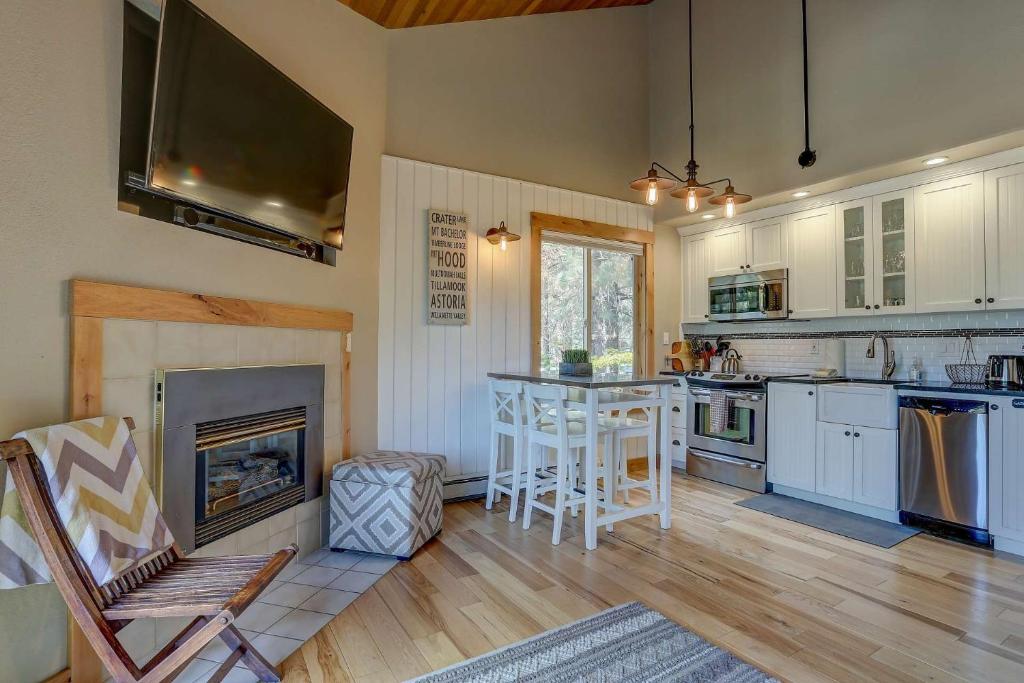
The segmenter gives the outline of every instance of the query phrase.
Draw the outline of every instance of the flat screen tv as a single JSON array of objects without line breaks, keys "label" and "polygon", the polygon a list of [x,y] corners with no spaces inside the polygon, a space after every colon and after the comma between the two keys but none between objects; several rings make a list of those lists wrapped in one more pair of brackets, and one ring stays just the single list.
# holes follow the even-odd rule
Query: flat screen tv
[{"label": "flat screen tv", "polygon": [[353,132],[354,128],[187,0],[165,0],[160,20],[145,177],[148,190],[237,219],[334,247],[341,247],[344,230]]}]

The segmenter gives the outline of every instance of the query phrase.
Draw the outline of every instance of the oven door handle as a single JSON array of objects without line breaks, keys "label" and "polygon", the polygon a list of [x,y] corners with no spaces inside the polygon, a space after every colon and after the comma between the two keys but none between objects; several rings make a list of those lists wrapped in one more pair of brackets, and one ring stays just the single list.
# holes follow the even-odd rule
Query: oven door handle
[{"label": "oven door handle", "polygon": [[762,464],[715,454],[710,452],[694,448],[688,448],[690,452],[699,457],[735,466],[744,467],[755,470],[763,469],[764,465]]},{"label": "oven door handle", "polygon": [[[755,402],[761,401],[764,397],[760,394],[748,393],[742,393],[726,391],[726,395],[729,399],[736,400]],[[690,388],[689,393],[695,397],[710,397],[712,393],[712,390],[702,389],[696,389]]]}]

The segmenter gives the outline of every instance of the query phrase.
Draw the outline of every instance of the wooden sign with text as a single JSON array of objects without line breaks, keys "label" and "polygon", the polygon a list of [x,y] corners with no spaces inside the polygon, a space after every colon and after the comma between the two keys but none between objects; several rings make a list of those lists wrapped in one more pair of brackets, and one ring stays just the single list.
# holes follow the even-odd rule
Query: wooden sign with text
[{"label": "wooden sign with text", "polygon": [[467,271],[468,219],[465,214],[430,209],[428,213],[428,257],[427,280],[428,310],[427,324],[462,325],[468,324],[469,302]]}]

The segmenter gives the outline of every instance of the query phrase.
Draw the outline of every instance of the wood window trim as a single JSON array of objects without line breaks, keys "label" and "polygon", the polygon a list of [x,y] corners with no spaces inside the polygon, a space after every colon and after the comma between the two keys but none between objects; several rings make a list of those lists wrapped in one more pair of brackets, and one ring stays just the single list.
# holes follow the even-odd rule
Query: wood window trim
[{"label": "wood window trim", "polygon": [[540,331],[541,325],[541,254],[542,232],[547,231],[638,244],[642,246],[644,262],[643,282],[645,298],[642,314],[643,346],[645,350],[645,371],[650,375],[655,369],[654,318],[654,232],[621,227],[608,224],[531,211],[530,270],[530,290],[531,372],[539,373],[541,358]]},{"label": "wood window trim", "polygon": [[[342,458],[347,460],[351,451],[351,356],[346,339],[353,328],[353,315],[350,311],[273,303],[83,280],[70,280],[70,419],[79,420],[102,415],[103,320],[110,318],[171,322],[324,330],[341,332],[341,406]],[[77,683],[100,683],[103,678],[103,666],[74,620],[69,618],[69,669],[54,676],[53,680]]]}]

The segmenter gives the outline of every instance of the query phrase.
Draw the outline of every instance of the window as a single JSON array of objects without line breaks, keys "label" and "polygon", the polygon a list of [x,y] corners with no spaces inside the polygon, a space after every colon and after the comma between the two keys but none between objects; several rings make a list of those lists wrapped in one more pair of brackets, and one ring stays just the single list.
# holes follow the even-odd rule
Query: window
[{"label": "window", "polygon": [[645,349],[641,323],[646,313],[637,303],[643,301],[644,250],[641,245],[611,240],[588,238],[545,231],[541,233],[540,256],[540,324],[539,337],[540,370],[548,372],[557,371],[561,353],[565,349],[586,349],[590,352],[595,373],[613,371],[625,373],[643,372],[645,364],[644,354],[636,351]]}]

